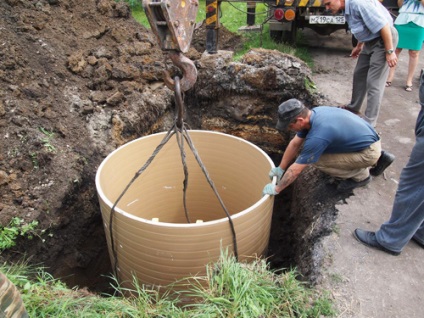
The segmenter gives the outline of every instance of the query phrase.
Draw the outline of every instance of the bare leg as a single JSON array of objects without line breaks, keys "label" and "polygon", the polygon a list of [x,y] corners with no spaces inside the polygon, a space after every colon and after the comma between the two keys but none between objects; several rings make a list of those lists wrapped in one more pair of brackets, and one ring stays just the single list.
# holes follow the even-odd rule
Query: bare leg
[{"label": "bare leg", "polygon": [[415,71],[416,68],[418,64],[419,55],[420,51],[410,50],[409,51],[409,57],[408,74],[406,84],[408,86],[412,86],[413,78]]},{"label": "bare leg", "polygon": [[[391,83],[393,80],[395,72],[396,66],[395,67],[391,67],[389,70],[389,75],[387,79],[387,83]],[[402,50],[402,48],[396,48],[395,53],[397,56],[398,58]]]}]

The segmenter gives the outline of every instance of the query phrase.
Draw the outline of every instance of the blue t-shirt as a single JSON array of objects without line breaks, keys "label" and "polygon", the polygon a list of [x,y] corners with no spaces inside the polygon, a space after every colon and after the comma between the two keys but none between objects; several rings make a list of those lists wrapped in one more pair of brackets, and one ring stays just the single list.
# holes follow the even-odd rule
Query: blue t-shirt
[{"label": "blue t-shirt", "polygon": [[336,107],[320,106],[311,110],[310,124],[311,128],[308,130],[304,130],[297,133],[298,137],[305,139],[302,150],[295,162],[299,164],[311,164],[317,162],[323,153],[345,153],[358,152],[364,150],[372,144],[379,140],[379,136],[372,126],[358,116],[348,111]]}]

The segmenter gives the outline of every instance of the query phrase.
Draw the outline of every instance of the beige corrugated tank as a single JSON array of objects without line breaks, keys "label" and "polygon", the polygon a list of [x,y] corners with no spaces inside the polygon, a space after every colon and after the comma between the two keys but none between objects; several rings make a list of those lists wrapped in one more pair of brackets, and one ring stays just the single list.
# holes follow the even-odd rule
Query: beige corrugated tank
[{"label": "beige corrugated tank", "polygon": [[[183,202],[183,186],[184,174],[180,151],[174,135],[155,157],[150,165],[129,188],[114,210],[113,227],[113,240],[117,258],[117,271],[119,281],[125,286],[129,287],[134,273],[141,284],[159,287],[168,285],[176,280],[199,274],[205,274],[206,270],[205,265],[219,258],[221,247],[227,248],[233,253],[233,237],[228,218],[190,149],[185,142],[186,161],[188,168],[188,184],[186,202],[190,223],[187,222]],[[274,199],[267,195],[262,198],[262,189],[269,182],[268,173],[274,165],[266,153],[256,146],[240,138],[217,132],[192,130],[189,134],[198,153],[233,221],[236,233],[239,261],[265,254],[268,245]],[[159,133],[137,139],[122,146],[107,156],[98,169],[96,177],[96,185],[112,264],[115,264],[112,251],[109,224],[111,210],[116,201],[130,181],[143,166],[164,137],[166,133]]]}]

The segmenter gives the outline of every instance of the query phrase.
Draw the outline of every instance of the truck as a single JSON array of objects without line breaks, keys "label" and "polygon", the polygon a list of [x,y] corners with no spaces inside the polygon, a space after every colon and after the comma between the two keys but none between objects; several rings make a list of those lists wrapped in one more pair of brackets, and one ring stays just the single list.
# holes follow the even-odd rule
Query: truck
[{"label": "truck", "polygon": [[[269,25],[270,35],[273,40],[277,42],[285,42],[291,44],[295,44],[298,29],[309,28],[321,35],[329,35],[334,32],[341,29],[349,31],[349,27],[342,12],[335,16],[325,9],[324,0],[279,0],[269,1],[265,0],[269,7]],[[397,0],[383,0],[382,3],[388,10],[394,19],[398,16],[398,9]],[[352,35],[352,45],[356,46],[356,40]]]},{"label": "truck", "polygon": [[[252,30],[255,23],[255,14],[256,4],[261,3],[265,4],[268,8],[266,21],[269,25],[270,37],[277,42],[284,42],[290,44],[296,44],[297,33],[299,29],[309,28],[321,35],[329,35],[338,30],[343,29],[349,32],[349,27],[344,16],[343,11],[335,15],[325,9],[323,0],[233,0],[233,2],[246,2],[247,6],[247,26],[238,30]],[[232,2],[228,0],[206,0],[206,51],[211,54],[216,53],[218,48],[218,31],[220,24],[219,20],[220,12],[220,4],[225,1]],[[379,0],[388,9],[394,21],[398,14],[398,9],[397,0]],[[352,45],[356,47],[357,41],[352,34]]]}]

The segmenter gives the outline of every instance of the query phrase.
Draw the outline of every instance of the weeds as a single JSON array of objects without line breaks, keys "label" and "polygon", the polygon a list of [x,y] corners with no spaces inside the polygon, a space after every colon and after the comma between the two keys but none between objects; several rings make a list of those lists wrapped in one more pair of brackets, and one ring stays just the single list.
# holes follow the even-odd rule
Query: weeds
[{"label": "weeds", "polygon": [[37,153],[33,152],[34,153],[30,153],[30,155],[33,166],[34,169],[37,170],[39,169],[39,163]]},{"label": "weeds", "polygon": [[307,77],[306,79],[305,77],[305,86],[309,92],[313,93],[316,92],[317,88],[315,84],[311,79]]},{"label": "weeds", "polygon": [[38,221],[33,221],[29,223],[25,223],[23,219],[16,217],[11,219],[8,225],[4,227],[0,226],[0,251],[8,249],[16,245],[16,241],[19,236],[25,237],[29,239],[32,239],[35,233],[34,230],[38,225]]},{"label": "weeds", "polygon": [[51,144],[51,140],[52,140],[54,136],[54,132],[50,132],[45,129],[41,127],[38,129],[47,137],[42,138],[41,142],[48,152],[54,152],[56,151],[55,147]]}]

